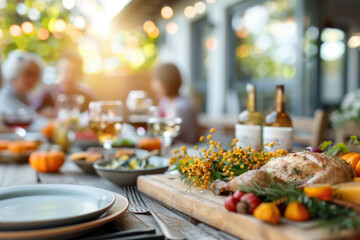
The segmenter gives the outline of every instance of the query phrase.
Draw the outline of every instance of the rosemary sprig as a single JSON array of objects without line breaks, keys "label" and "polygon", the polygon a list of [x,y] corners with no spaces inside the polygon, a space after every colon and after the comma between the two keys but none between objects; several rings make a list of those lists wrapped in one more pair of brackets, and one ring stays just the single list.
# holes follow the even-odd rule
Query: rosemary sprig
[{"label": "rosemary sprig", "polygon": [[272,176],[270,176],[270,178],[269,187],[262,187],[255,182],[247,186],[243,185],[240,187],[240,191],[246,192],[250,192],[254,193],[260,197],[261,197],[266,201],[274,201],[280,198],[287,197],[288,197],[288,202],[290,202],[304,195],[304,193],[301,189],[297,188],[295,184],[292,184],[284,182],[276,182]]}]

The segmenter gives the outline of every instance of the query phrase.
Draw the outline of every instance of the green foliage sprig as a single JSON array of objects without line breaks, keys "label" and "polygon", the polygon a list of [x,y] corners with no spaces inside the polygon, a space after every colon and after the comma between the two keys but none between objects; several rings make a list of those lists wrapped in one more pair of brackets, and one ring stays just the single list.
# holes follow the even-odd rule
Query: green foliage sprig
[{"label": "green foliage sprig", "polygon": [[343,153],[347,153],[351,151],[349,150],[350,144],[355,144],[360,150],[360,142],[357,138],[357,137],[353,135],[350,139],[347,145],[343,143],[340,143],[333,146],[330,145],[332,145],[332,141],[325,141],[320,145],[320,149],[323,151],[324,151],[328,152],[326,153],[332,156],[337,155]]}]

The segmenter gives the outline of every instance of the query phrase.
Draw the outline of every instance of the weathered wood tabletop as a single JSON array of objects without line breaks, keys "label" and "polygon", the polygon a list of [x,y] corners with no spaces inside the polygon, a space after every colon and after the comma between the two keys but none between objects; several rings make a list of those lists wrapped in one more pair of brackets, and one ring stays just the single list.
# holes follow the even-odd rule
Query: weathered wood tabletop
[{"label": "weathered wood tabletop", "polygon": [[[0,187],[4,187],[11,186],[29,184],[56,184],[60,183],[65,184],[75,184],[92,186],[102,188],[125,196],[122,188],[108,181],[97,176],[83,173],[74,163],[67,161],[61,169],[59,173],[49,174],[38,174],[27,164],[0,164]],[[199,221],[174,210],[163,206],[156,201],[143,196],[144,199],[151,208],[158,213],[159,216],[164,219],[170,224],[172,224],[181,230],[184,235],[189,239],[204,239],[208,240],[217,239],[226,239],[231,240],[236,238],[223,232],[217,230]],[[124,215],[122,215],[115,221],[116,227],[122,230],[132,229],[142,227],[149,227],[156,228],[158,233],[161,234],[153,218],[149,215],[135,215],[128,210]],[[97,230],[91,234],[91,236],[102,235],[102,230]]]}]

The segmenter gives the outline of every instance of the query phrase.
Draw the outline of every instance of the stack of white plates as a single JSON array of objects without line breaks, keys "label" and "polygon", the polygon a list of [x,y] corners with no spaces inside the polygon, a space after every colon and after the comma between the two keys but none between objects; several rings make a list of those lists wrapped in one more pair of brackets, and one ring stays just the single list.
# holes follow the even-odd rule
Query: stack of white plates
[{"label": "stack of white plates", "polygon": [[75,237],[101,225],[113,220],[126,211],[128,204],[127,199],[121,196],[102,189],[87,186],[59,184],[29,185],[4,188],[0,189],[0,239],[39,239]]}]

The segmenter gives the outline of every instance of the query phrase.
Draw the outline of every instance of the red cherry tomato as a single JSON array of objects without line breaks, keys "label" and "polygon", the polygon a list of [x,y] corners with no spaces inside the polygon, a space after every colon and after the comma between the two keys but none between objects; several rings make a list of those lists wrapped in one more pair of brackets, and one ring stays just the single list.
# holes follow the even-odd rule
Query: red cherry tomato
[{"label": "red cherry tomato", "polygon": [[236,206],[239,201],[239,200],[231,196],[230,196],[226,198],[225,201],[225,206],[227,210],[232,211],[236,211]]},{"label": "red cherry tomato", "polygon": [[248,206],[248,212],[252,214],[256,208],[261,202],[260,198],[255,194],[253,193],[246,193],[241,197],[241,201],[246,203]]},{"label": "red cherry tomato", "polygon": [[233,195],[232,196],[240,201],[241,197],[246,193],[239,191],[235,191]]}]

